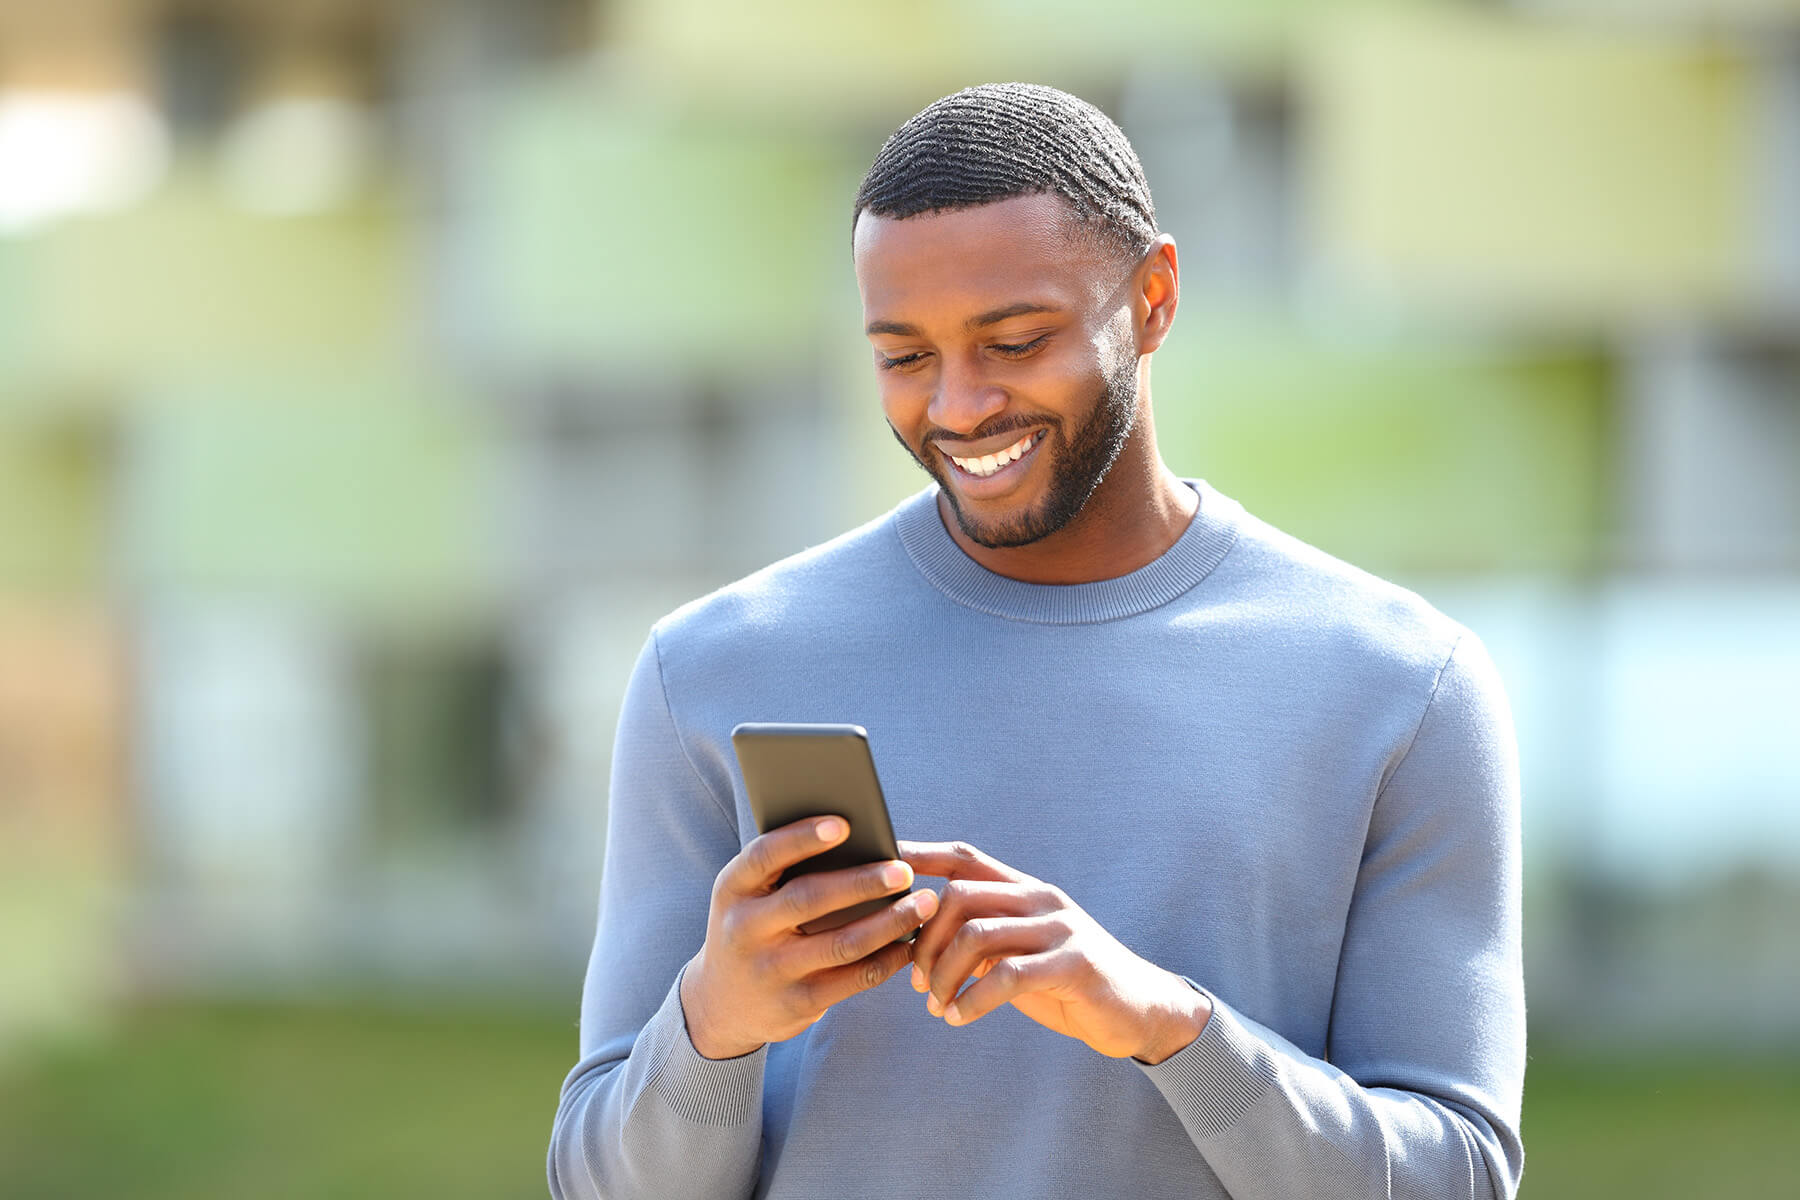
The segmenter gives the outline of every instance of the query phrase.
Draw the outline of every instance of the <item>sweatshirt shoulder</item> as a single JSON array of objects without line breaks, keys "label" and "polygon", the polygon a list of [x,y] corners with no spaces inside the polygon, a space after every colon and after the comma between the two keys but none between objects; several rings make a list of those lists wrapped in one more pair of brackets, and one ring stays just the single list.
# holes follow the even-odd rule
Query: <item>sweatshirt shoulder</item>
[{"label": "sweatshirt shoulder", "polygon": [[1336,649],[1436,675],[1458,643],[1475,636],[1466,626],[1448,616],[1416,592],[1337,557],[1246,512],[1232,556],[1235,576],[1255,594],[1272,622],[1291,631],[1307,631],[1320,642],[1313,649]]}]

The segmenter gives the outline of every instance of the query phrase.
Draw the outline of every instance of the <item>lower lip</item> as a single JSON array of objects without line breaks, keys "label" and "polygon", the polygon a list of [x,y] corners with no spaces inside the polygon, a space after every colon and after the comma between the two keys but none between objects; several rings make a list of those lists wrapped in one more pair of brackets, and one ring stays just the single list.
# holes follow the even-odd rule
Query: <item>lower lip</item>
[{"label": "lower lip", "polygon": [[1040,430],[1023,454],[990,475],[978,476],[970,473],[955,464],[946,452],[943,456],[960,493],[972,499],[985,499],[1002,495],[1016,485],[1034,459],[1047,434]]}]

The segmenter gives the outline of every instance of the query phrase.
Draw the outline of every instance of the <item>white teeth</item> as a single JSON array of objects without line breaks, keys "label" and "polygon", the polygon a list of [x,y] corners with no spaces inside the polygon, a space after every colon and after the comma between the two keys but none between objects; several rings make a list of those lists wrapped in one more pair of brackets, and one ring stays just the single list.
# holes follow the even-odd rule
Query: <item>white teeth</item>
[{"label": "white teeth", "polygon": [[952,461],[965,471],[979,477],[988,476],[1021,457],[1032,445],[1036,437],[1034,433],[1027,435],[1018,442],[997,453],[974,458],[959,458],[951,455]]}]

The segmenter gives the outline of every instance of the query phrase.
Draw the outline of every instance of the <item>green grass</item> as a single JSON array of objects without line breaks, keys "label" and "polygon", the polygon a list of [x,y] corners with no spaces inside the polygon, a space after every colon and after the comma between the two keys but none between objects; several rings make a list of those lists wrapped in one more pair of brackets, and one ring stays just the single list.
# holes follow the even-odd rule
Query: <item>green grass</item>
[{"label": "green grass", "polygon": [[365,1197],[491,1200],[545,1196],[544,1157],[560,1081],[576,1058],[574,1016],[455,1014],[366,1007],[180,1007],[139,1011],[107,1046],[51,1051],[0,1083],[0,1196],[34,1200],[123,1197],[139,1200],[287,1200]]},{"label": "green grass", "polygon": [[1800,1195],[1800,1168],[1794,1164],[1793,1143],[1800,1130],[1800,1054],[1773,1055],[1759,1060],[1684,1052],[1656,1055],[1574,1056],[1533,1052],[1528,1068],[1523,1127],[1528,1163],[1520,1200],[1629,1197],[1633,1200],[1689,1200],[1693,1197],[1750,1198]]},{"label": "green grass", "polygon": [[[570,1014],[417,1011],[397,1006],[164,1006],[138,1010],[105,1044],[43,1049],[0,1081],[0,1196],[30,1200],[128,1196],[136,1200],[333,1200],[365,1197],[499,1200],[546,1195],[542,1164],[558,1086],[576,1054],[572,1004]],[[1528,1161],[1524,1200],[1769,1196],[1791,1188],[1797,1175],[1786,1147],[1800,1124],[1800,1059],[1722,1060],[1695,1054],[1600,1058],[1534,1051],[1528,1079],[1525,1120]]]}]

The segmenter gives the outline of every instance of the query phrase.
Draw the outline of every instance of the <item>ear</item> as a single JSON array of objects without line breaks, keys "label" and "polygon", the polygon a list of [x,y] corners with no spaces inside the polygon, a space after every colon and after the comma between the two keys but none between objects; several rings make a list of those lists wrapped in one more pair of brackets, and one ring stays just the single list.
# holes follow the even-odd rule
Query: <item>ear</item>
[{"label": "ear", "polygon": [[1161,345],[1173,324],[1179,297],[1179,267],[1175,243],[1168,234],[1160,234],[1154,241],[1134,276],[1134,311],[1139,355],[1152,353]]}]

